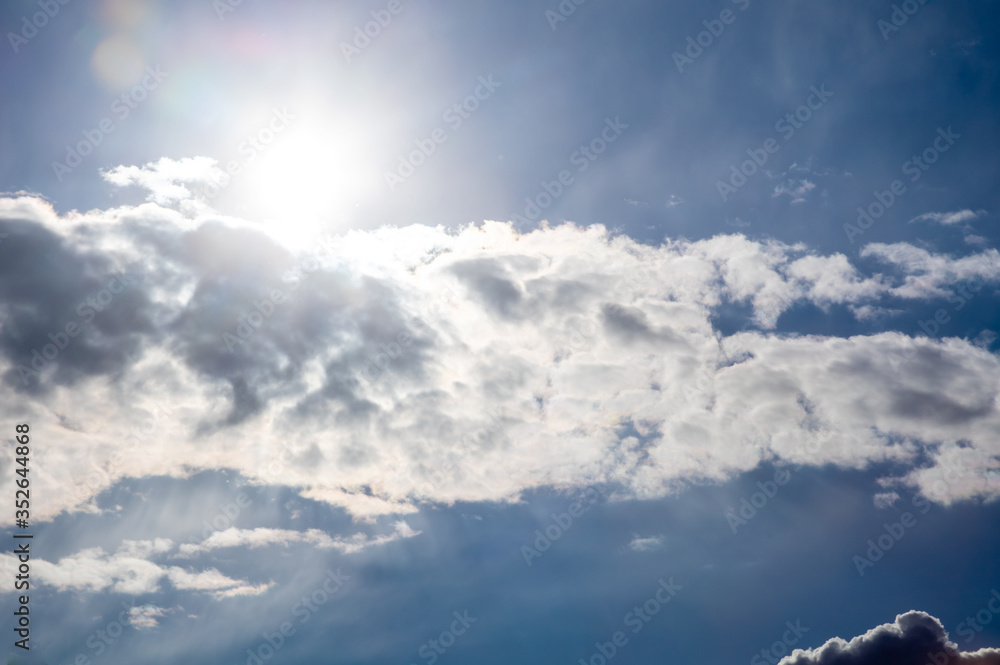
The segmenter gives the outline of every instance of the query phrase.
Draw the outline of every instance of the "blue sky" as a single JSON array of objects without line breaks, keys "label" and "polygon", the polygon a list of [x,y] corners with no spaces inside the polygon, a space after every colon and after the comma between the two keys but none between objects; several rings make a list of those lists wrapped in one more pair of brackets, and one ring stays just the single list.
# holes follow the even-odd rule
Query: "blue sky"
[{"label": "blue sky", "polygon": [[[617,663],[994,665],[1000,662],[1000,408],[997,122],[1000,76],[996,2],[682,2],[386,0],[362,3],[112,0],[7,2],[0,20],[0,423],[31,425],[31,652],[4,645],[13,662],[87,663]],[[16,608],[14,555],[0,553],[5,607]],[[15,493],[15,455],[1,460],[3,492]],[[15,532],[13,508],[0,519]]]}]

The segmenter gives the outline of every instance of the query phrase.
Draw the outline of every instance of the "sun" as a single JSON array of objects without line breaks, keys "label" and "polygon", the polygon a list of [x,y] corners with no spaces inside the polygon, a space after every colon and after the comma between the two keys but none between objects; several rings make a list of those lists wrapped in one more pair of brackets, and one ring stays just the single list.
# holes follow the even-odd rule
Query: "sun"
[{"label": "sun", "polygon": [[247,164],[246,187],[240,198],[240,213],[262,224],[265,231],[287,245],[298,246],[306,244],[323,230],[340,221],[347,211],[360,205],[373,190],[374,171],[369,163],[372,147],[359,127],[294,126],[270,143],[262,147]]}]

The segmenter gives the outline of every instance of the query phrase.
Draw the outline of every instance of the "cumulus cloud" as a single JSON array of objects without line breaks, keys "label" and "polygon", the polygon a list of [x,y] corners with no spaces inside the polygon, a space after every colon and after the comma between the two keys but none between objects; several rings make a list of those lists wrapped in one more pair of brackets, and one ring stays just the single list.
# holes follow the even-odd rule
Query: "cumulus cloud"
[{"label": "cumulus cloud", "polygon": [[1000,665],[1000,649],[984,649],[974,652],[961,652],[954,643],[950,642],[946,631],[938,619],[926,613],[918,611],[910,611],[897,616],[894,623],[881,625],[849,641],[839,638],[833,638],[817,649],[802,650],[798,649],[780,661],[778,665],[882,665],[889,663],[896,665]]},{"label": "cumulus cloud", "polygon": [[[184,476],[202,469],[234,469],[253,482],[292,486],[305,497],[342,507],[360,520],[413,512],[423,501],[513,501],[531,487],[608,484],[622,497],[658,497],[695,482],[725,480],[769,460],[858,468],[890,460],[910,469],[893,481],[935,494],[940,502],[1000,496],[997,482],[998,357],[966,340],[916,338],[893,332],[847,338],[772,334],[770,327],[794,303],[878,308],[884,297],[923,299],[977,275],[986,294],[998,277],[996,251],[956,259],[907,245],[869,245],[864,252],[892,266],[892,274],[863,275],[844,255],[818,256],[807,247],[732,235],[646,246],[596,227],[565,225],[519,235],[510,224],[490,222],[453,232],[419,225],[323,236],[307,250],[292,250],[240,220],[190,215],[155,204],[59,216],[43,200],[0,198],[0,324],[0,411],[8,421],[29,421],[42,446],[33,457],[40,492],[39,519],[92,505],[93,498],[123,477]],[[725,337],[712,324],[722,303],[747,304],[758,328]],[[79,579],[107,580],[91,558],[80,562]],[[278,536],[234,530],[228,536],[249,544]],[[138,276],[132,285],[111,287],[116,268]],[[162,571],[136,564],[135,579],[162,578]],[[623,438],[622,425],[632,425],[645,439]]]},{"label": "cumulus cloud", "polygon": [[873,243],[862,248],[861,256],[872,257],[895,267],[902,274],[902,283],[892,287],[891,294],[898,297],[910,299],[938,298],[950,295],[956,285],[965,285],[972,282],[973,295],[977,294],[984,284],[996,284],[1000,277],[1000,253],[995,248],[956,259],[905,243]]},{"label": "cumulus cloud", "polygon": [[229,175],[216,166],[215,160],[207,157],[194,157],[177,160],[162,158],[156,162],[141,167],[135,166],[119,166],[101,173],[104,180],[118,187],[136,186],[146,190],[148,194],[148,200],[163,205],[169,205],[184,200],[195,199],[195,194],[188,185],[221,182]]},{"label": "cumulus cloud", "polygon": [[804,291],[807,298],[821,307],[843,303],[856,303],[874,300],[888,291],[889,286],[880,274],[870,278],[864,278],[842,253],[829,256],[808,256],[795,260],[789,264],[786,272],[788,276],[793,277],[800,289]]}]

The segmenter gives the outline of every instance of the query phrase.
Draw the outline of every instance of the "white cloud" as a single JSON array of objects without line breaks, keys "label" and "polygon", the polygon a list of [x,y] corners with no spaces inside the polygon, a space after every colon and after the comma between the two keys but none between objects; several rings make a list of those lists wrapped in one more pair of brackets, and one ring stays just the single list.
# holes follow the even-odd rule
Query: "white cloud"
[{"label": "white cloud", "polygon": [[121,551],[108,555],[100,547],[86,549],[53,563],[40,559],[33,559],[33,572],[42,583],[61,589],[96,591],[108,590],[118,593],[136,595],[157,590],[164,571],[157,565],[145,559]]},{"label": "white cloud", "polygon": [[[864,276],[842,255],[816,256],[807,247],[730,235],[646,247],[597,227],[559,226],[521,235],[508,224],[489,223],[455,232],[420,226],[347,233],[330,241],[312,269],[289,281],[287,271],[300,258],[246,227],[199,224],[157,204],[59,217],[43,202],[0,200],[0,220],[30,216],[50,232],[146,275],[137,296],[114,326],[90,327],[87,364],[62,354],[41,375],[44,397],[19,389],[18,363],[30,362],[31,339],[24,354],[0,356],[0,410],[8,420],[29,420],[39,440],[36,486],[52,499],[40,506],[39,520],[86,504],[120,478],[232,468],[255,482],[291,485],[306,497],[343,507],[360,520],[415,511],[419,501],[514,501],[527,488],[620,483],[619,496],[658,497],[700,480],[725,480],[776,457],[795,463],[861,468],[886,459],[915,466],[925,443],[969,446],[951,460],[969,476],[940,496],[941,501],[1000,496],[1000,488],[983,481],[998,455],[998,357],[964,340],[914,338],[896,333],[844,338],[746,332],[724,338],[712,325],[713,308],[727,300],[746,303],[765,329],[796,302],[851,305],[861,316],[874,315],[883,297],[926,298],[977,275],[992,285],[1000,274],[996,250],[954,259],[905,244],[869,245],[864,253],[894,266],[896,276]],[[78,559],[77,585],[143,587],[164,574],[137,556],[156,544],[134,546],[132,578],[110,578],[101,555]],[[275,287],[287,295],[248,340],[229,350],[222,339]],[[280,535],[345,551],[368,544],[303,531]],[[76,296],[62,308],[39,299],[47,314],[40,329],[72,319]],[[280,537],[268,530],[216,534],[248,547]],[[932,469],[914,470],[896,480],[929,491],[936,479]],[[37,276],[71,290],[88,275],[50,273]],[[642,446],[618,435],[624,421],[652,438]],[[58,264],[77,270],[72,254]],[[119,350],[132,344],[132,361]]]},{"label": "white cloud", "polygon": [[186,199],[193,199],[195,195],[188,186],[194,184],[205,184],[217,181],[229,175],[215,165],[215,160],[207,157],[195,157],[178,160],[164,158],[142,167],[134,166],[119,166],[102,173],[104,180],[118,187],[137,186],[148,191],[148,200],[161,205],[170,205]]},{"label": "white cloud", "polygon": [[893,265],[904,274],[903,284],[891,288],[890,293],[897,297],[911,299],[938,298],[945,297],[952,293],[952,287],[963,282],[994,283],[1000,280],[1000,254],[995,248],[976,254],[955,259],[944,255],[934,254],[925,249],[905,243],[890,244],[874,243],[866,246],[861,250],[861,256],[877,258],[885,263]]},{"label": "white cloud", "polygon": [[[256,584],[230,578],[214,568],[199,570],[159,564],[149,559],[158,558],[188,559],[222,548],[255,549],[270,546],[297,543],[351,554],[401,539],[414,537],[420,534],[403,520],[394,522],[392,532],[371,536],[360,532],[348,537],[333,537],[317,529],[298,531],[266,528],[246,529],[231,528],[213,533],[201,543],[176,546],[169,538],[142,541],[126,540],[111,555],[100,547],[86,548],[55,563],[36,558],[32,559],[32,573],[40,583],[59,589],[92,592],[108,591],[136,596],[161,590],[161,583],[167,581],[176,589],[210,593],[215,599],[260,594],[274,586],[273,582]],[[154,627],[162,608],[145,606],[132,609],[136,622],[144,627]],[[11,587],[18,564],[16,556],[0,553],[0,571]]]},{"label": "white cloud", "polygon": [[274,585],[273,583],[265,583],[256,585],[243,585],[219,590],[212,593],[213,597],[218,600],[235,597],[253,596],[262,594]]},{"label": "white cloud", "polygon": [[[39,583],[58,589],[91,592],[107,591],[135,596],[161,590],[161,582],[167,580],[178,589],[210,592],[218,598],[224,593],[253,588],[266,590],[271,584],[254,587],[243,581],[231,579],[214,569],[193,572],[176,566],[163,567],[147,558],[164,554],[173,549],[173,543],[167,539],[157,539],[153,541],[125,541],[114,553],[109,554],[99,547],[83,549],[54,563],[38,558],[32,558],[32,574]],[[11,583],[17,566],[17,558],[9,554],[0,554],[5,574]],[[158,615],[137,615],[137,622],[147,624]]]},{"label": "white cloud", "polygon": [[275,585],[271,582],[255,585],[249,584],[229,578],[214,568],[201,571],[192,572],[176,566],[165,568],[166,575],[172,585],[179,590],[200,591],[208,592],[216,598],[223,598],[235,595],[258,595]]},{"label": "white cloud", "polygon": [[146,630],[154,628],[159,625],[159,619],[174,612],[172,610],[148,604],[141,606],[137,606],[129,608],[128,620],[129,624],[138,630]]},{"label": "white cloud", "polygon": [[863,278],[842,253],[829,256],[806,256],[789,263],[786,273],[797,280],[809,300],[822,307],[832,304],[853,303],[876,299],[890,289],[880,274],[870,278]]}]

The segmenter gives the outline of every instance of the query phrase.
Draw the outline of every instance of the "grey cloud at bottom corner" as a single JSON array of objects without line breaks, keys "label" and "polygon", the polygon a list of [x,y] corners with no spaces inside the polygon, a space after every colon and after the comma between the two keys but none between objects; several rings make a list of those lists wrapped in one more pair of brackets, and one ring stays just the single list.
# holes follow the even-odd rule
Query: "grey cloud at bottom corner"
[{"label": "grey cloud at bottom corner", "polygon": [[880,625],[849,641],[835,636],[817,649],[799,650],[779,661],[779,665],[1000,665],[1000,649],[986,648],[973,652],[962,652],[948,638],[948,634],[940,621],[926,612],[911,610],[896,617],[895,622]]}]

